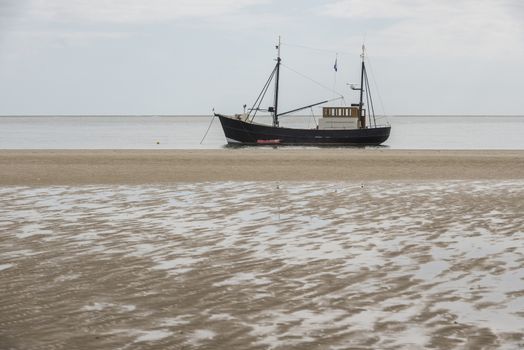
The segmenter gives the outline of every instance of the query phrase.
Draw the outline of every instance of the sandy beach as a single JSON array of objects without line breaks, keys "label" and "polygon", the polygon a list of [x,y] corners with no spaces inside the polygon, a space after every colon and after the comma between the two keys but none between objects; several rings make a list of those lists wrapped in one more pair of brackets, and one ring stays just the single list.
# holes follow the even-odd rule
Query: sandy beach
[{"label": "sandy beach", "polygon": [[422,151],[375,149],[250,149],[200,150],[166,150],[162,151],[132,150],[0,150],[0,185],[48,185],[115,184],[155,184],[180,182],[227,181],[343,181],[398,180],[509,179],[524,179],[524,151]]},{"label": "sandy beach", "polygon": [[230,149],[205,151],[0,151],[0,349],[427,349],[524,349],[524,163],[523,151],[446,151]]}]

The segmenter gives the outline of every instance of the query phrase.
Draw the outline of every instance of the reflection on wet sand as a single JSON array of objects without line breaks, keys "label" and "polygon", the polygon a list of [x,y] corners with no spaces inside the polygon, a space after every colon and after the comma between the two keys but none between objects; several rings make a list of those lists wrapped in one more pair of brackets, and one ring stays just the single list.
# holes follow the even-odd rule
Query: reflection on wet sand
[{"label": "reflection on wet sand", "polygon": [[5,348],[28,349],[117,348],[125,349],[164,348],[255,349],[436,348],[440,349],[489,347],[505,349],[524,347],[524,219],[524,181],[452,181],[444,182],[291,183],[261,182],[200,183],[154,186],[0,187],[0,343]]}]

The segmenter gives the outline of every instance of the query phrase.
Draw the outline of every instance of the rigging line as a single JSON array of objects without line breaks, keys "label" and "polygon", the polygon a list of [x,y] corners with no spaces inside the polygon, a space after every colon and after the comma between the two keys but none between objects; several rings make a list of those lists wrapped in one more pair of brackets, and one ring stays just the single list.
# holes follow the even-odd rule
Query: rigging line
[{"label": "rigging line", "polygon": [[299,75],[306,79],[307,79],[325,89],[329,91],[333,92],[341,97],[343,97],[343,95],[337,91],[332,89],[313,79],[301,73],[282,63],[281,64],[282,66]]},{"label": "rigging line", "polygon": [[375,115],[374,106],[371,93],[367,71],[367,68],[365,71],[366,84],[368,91],[368,95],[371,103],[370,106],[371,107],[374,124],[375,128],[376,126],[376,120]]},{"label": "rigging line", "polygon": [[255,109],[254,107],[254,112],[252,117],[251,118],[251,122],[253,121],[256,115],[260,109],[261,103],[263,102],[265,95],[266,94],[270,84],[267,84],[264,88],[263,92],[261,93],[262,95],[262,99],[261,97],[259,101],[258,99],[258,104],[257,104]]},{"label": "rigging line", "polygon": [[330,102],[338,100],[344,100],[344,96],[340,95],[339,97],[333,98],[329,100],[326,101],[329,102]]},{"label": "rigging line", "polygon": [[318,124],[315,116],[314,113],[313,107],[310,108],[313,119],[316,127],[318,127]]},{"label": "rigging line", "polygon": [[200,140],[200,144],[202,144],[208,133],[216,116],[215,111],[214,113],[214,108],[213,110],[213,116],[209,125],[201,141]]},{"label": "rigging line", "polygon": [[278,114],[279,118],[281,116],[285,116],[295,112],[309,108],[315,107],[316,106],[334,101],[341,99],[343,99],[343,96],[342,96],[331,99],[323,101],[310,105],[309,105],[291,110],[283,113]]},{"label": "rigging line", "polygon": [[[251,113],[255,108],[255,107],[259,101],[259,99],[263,99],[272,80],[276,70],[276,67],[275,67],[269,77],[261,91],[254,103],[251,109],[248,114],[248,119],[251,114]],[[256,114],[256,109],[254,113],[252,120]],[[260,102],[259,105],[257,108],[258,109],[260,105]]]},{"label": "rigging line", "polygon": [[263,93],[263,95],[255,109],[250,121],[253,122],[254,119],[256,115],[260,109],[260,107],[264,99],[266,93],[269,88],[270,84],[268,83],[265,87]]},{"label": "rigging line", "polygon": [[374,125],[376,128],[376,121],[374,107],[371,93],[369,85],[368,86],[368,93],[369,95],[370,103],[372,114]]},{"label": "rigging line", "polygon": [[[366,83],[365,92],[366,97],[366,101],[368,108],[367,113],[368,115],[369,125],[371,128],[371,119],[372,109],[369,98],[369,87]],[[364,71],[364,78],[365,76],[365,69]],[[367,81],[366,79],[365,82]]]},{"label": "rigging line", "polygon": [[[275,67],[270,76],[259,96],[255,102],[256,105],[258,101],[258,104],[254,110],[253,116],[252,116],[250,121],[253,122],[254,119],[256,115],[260,109],[260,106],[263,101],[266,94],[272,81],[276,71],[276,67]],[[248,117],[249,119],[249,114]]]},{"label": "rigging line", "polygon": [[371,60],[368,53],[367,58],[369,63],[370,73],[371,71],[372,80],[374,84],[377,91],[378,98],[384,115],[386,115],[386,110],[384,106],[382,98],[380,92],[378,84],[376,82],[375,77],[372,66]]}]

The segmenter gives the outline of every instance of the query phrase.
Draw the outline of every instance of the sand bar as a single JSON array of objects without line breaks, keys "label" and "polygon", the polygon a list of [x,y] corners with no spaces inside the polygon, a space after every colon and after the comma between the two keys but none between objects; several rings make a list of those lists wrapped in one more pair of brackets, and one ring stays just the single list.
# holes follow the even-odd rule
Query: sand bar
[{"label": "sand bar", "polygon": [[203,181],[345,181],[386,180],[459,180],[520,179],[524,178],[524,151],[459,151],[356,149],[263,149],[184,150],[0,150],[0,185],[63,185],[100,184],[149,184]]}]

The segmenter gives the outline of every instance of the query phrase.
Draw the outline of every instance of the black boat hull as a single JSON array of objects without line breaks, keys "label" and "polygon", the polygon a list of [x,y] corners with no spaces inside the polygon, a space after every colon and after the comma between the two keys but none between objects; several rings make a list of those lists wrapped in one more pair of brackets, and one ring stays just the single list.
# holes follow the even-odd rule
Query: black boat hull
[{"label": "black boat hull", "polygon": [[216,114],[219,118],[228,143],[233,144],[264,145],[272,144],[293,145],[343,145],[356,146],[379,145],[386,141],[389,137],[391,128],[389,126],[363,129],[332,130],[310,129],[300,129],[277,127],[266,125],[249,123],[233,117]]}]

